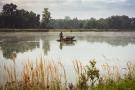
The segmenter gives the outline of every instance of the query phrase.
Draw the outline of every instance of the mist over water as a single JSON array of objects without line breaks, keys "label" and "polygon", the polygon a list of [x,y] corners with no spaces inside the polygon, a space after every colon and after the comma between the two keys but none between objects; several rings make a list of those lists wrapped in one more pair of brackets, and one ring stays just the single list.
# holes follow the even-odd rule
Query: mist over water
[{"label": "mist over water", "polygon": [[[82,33],[77,32],[73,32],[69,33],[69,32],[64,33],[65,37],[66,36],[70,35],[75,36],[76,41],[72,42],[62,42],[64,43],[57,42],[57,39],[59,39],[58,35],[59,33],[58,32],[42,33],[25,33],[21,32],[23,33],[0,33],[0,60],[1,72],[4,65],[9,65],[14,63],[11,59],[11,54],[16,51],[17,55],[15,60],[16,64],[16,67],[15,65],[18,74],[20,73],[23,67],[24,62],[25,64],[29,60],[34,63],[36,63],[36,60],[41,58],[41,57],[45,60],[50,60],[57,62],[62,62],[62,63],[65,67],[66,71],[67,71],[69,76],[69,80],[73,81],[75,76],[73,72],[73,60],[79,60],[82,64],[84,67],[91,59],[95,58],[97,62],[97,66],[100,71],[102,69],[101,65],[106,64],[110,66],[118,66],[121,72],[123,72],[123,68],[127,68],[126,67],[127,62],[135,62],[135,33],[133,32],[80,32]],[[2,80],[1,76],[5,74],[1,73],[0,74],[0,80]],[[101,73],[103,73],[102,70]]]}]

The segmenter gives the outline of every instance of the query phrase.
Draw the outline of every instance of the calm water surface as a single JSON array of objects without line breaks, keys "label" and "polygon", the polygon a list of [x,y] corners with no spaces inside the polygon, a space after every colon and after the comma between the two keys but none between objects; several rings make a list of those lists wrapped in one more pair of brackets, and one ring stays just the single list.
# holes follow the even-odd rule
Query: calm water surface
[{"label": "calm water surface", "polygon": [[86,65],[91,59],[95,58],[97,62],[97,66],[101,71],[102,73],[101,65],[106,64],[110,65],[111,66],[117,65],[120,69],[121,73],[126,66],[127,62],[131,62],[135,63],[135,32],[73,32],[69,33],[69,32],[64,33],[65,36],[72,35],[74,35],[77,41],[73,42],[61,43],[56,41],[58,38],[58,34],[60,33],[52,32],[48,33],[44,32],[34,33],[27,33],[23,32],[21,33],[0,33],[0,72],[0,80],[3,80],[2,75],[5,75],[2,73],[2,69],[4,65],[13,64],[13,62],[10,58],[11,54],[14,52],[18,53],[17,54],[16,61],[16,68],[18,73],[20,73],[22,68],[23,64],[29,60],[30,60],[34,63],[35,63],[37,59],[41,57],[45,58],[45,60],[48,60],[59,61],[63,63],[69,76],[69,80],[74,80],[73,67],[73,60],[77,60],[81,61],[83,65]]}]

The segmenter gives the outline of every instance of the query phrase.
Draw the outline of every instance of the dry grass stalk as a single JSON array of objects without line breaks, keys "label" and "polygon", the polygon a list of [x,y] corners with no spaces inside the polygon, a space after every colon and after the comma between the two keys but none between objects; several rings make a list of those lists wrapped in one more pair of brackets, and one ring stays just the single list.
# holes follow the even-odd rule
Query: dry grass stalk
[{"label": "dry grass stalk", "polygon": [[127,68],[126,77],[130,79],[130,78],[135,79],[135,64],[131,62],[128,62],[127,64]]},{"label": "dry grass stalk", "polygon": [[[65,69],[62,63],[61,62],[57,62],[45,60],[42,58],[38,59],[37,59],[35,64],[31,61],[29,60],[25,63],[24,63],[20,79],[17,80],[16,76],[16,72],[15,63],[12,65],[4,65],[4,71],[6,72],[6,76],[4,76],[8,78],[4,81],[11,82],[16,82],[14,83],[18,82],[18,85],[16,83],[15,87],[22,87],[19,89],[25,89],[23,88],[32,89],[34,87],[41,88],[47,90],[53,89],[57,90],[66,89],[67,87],[67,76],[66,76],[67,74]],[[19,85],[21,85],[21,86],[17,86]]]},{"label": "dry grass stalk", "polygon": [[78,76],[82,73],[82,69],[83,71],[82,65],[80,61],[74,60],[76,61],[73,61],[74,68],[76,75],[76,77],[80,77]]}]

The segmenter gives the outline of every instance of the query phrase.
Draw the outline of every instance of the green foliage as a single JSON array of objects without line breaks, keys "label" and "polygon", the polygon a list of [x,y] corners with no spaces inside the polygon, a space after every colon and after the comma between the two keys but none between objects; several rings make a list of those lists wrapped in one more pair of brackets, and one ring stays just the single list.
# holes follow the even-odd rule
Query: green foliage
[{"label": "green foliage", "polygon": [[49,23],[51,19],[51,15],[49,11],[48,12],[48,8],[44,8],[44,10],[42,16],[42,28],[48,28],[49,27]]},{"label": "green foliage", "polygon": [[93,87],[96,81],[97,82],[99,79],[99,71],[96,67],[95,64],[96,66],[96,61],[94,60],[92,60],[88,63],[90,64],[85,67],[87,68],[85,68],[83,73],[81,73],[79,78],[78,85],[79,88],[85,88],[85,89],[89,87],[89,82],[90,84],[90,86]]},{"label": "green foliage", "polygon": [[85,28],[88,29],[96,28],[97,23],[95,18],[90,18],[92,19],[88,20],[86,25]]},{"label": "green foliage", "polygon": [[76,18],[71,19],[71,17],[69,20],[69,17],[67,17],[63,19],[54,19],[50,21],[51,25],[51,28],[60,29],[134,29],[135,27],[135,18],[129,18],[128,16],[122,15],[124,16],[112,16],[104,19],[102,18],[98,19],[98,20],[94,18],[86,19],[87,20],[83,19],[85,20],[80,20]]},{"label": "green foliage", "polygon": [[87,68],[86,72],[87,70],[87,75],[91,82],[91,85],[94,86],[94,84],[99,78],[99,71],[96,67],[95,64],[96,66],[96,62],[97,61],[93,60],[89,62],[91,64],[86,66]]},{"label": "green foliage", "polygon": [[0,28],[38,28],[40,23],[39,21],[40,19],[40,15],[36,15],[35,13],[31,11],[32,12],[25,11],[27,10],[21,9],[22,10],[17,9],[17,5],[10,3],[12,4],[7,4],[3,5],[3,9],[1,13],[0,14]]},{"label": "green foliage", "polygon": [[135,88],[135,80],[126,79],[122,79],[116,82],[112,81],[113,80],[109,80],[105,83],[103,84],[99,84],[96,86],[88,89],[91,90],[134,90]]}]

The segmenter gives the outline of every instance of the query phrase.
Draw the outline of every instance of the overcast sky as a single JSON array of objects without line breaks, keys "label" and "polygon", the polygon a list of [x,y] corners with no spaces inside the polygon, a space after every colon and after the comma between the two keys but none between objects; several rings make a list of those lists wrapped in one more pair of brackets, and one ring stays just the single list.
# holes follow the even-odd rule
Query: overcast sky
[{"label": "overcast sky", "polygon": [[36,13],[42,14],[43,8],[49,8],[49,10],[51,13],[52,18],[64,18],[66,16],[70,16],[72,18],[77,17],[81,19],[94,17],[95,18],[105,18],[109,16],[116,15],[128,15],[130,17],[135,17],[135,0],[0,0],[0,10],[2,10],[2,8],[3,4],[7,3],[11,3],[11,2],[17,5],[19,9],[23,8],[30,11],[32,10],[33,11]]}]

